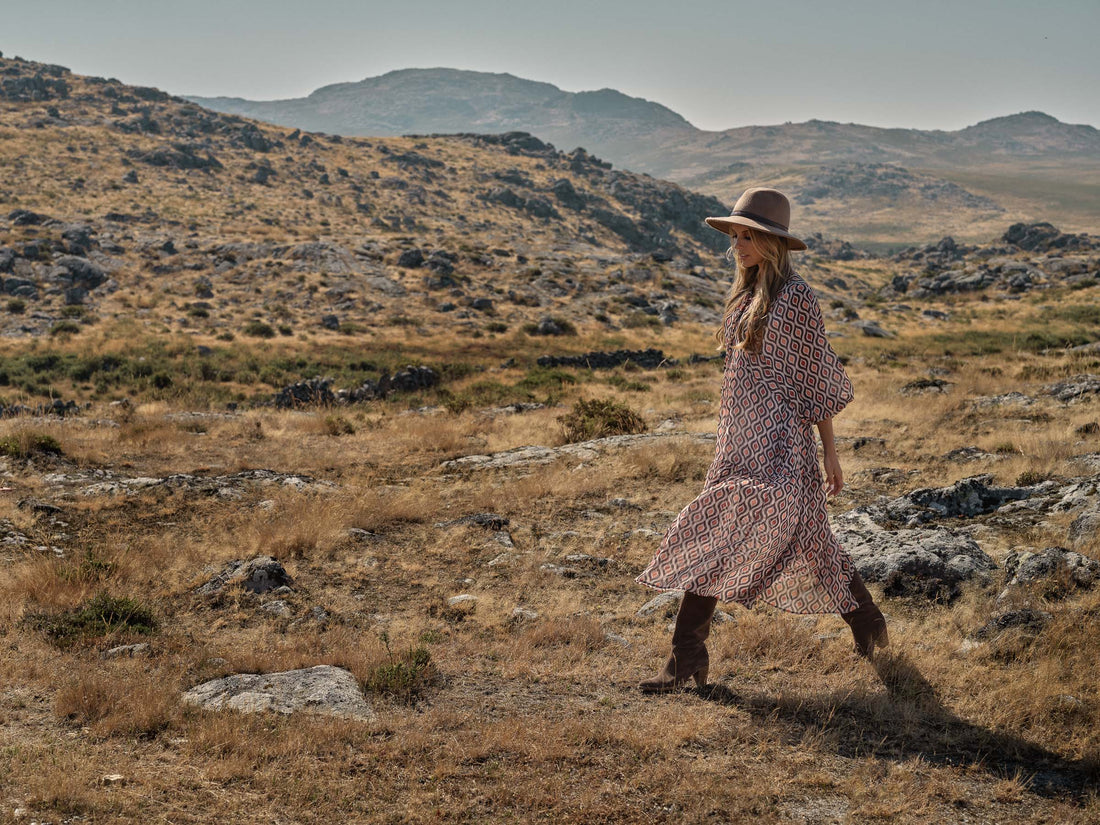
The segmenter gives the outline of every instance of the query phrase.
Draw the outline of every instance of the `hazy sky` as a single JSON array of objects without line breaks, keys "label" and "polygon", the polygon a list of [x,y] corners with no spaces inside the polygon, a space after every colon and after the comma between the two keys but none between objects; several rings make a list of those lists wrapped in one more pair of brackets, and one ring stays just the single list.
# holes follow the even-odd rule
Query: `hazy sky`
[{"label": "hazy sky", "polygon": [[608,87],[666,105],[704,129],[818,119],[902,127],[957,129],[991,117],[1038,109],[1067,122],[1100,126],[1100,0],[907,0],[779,0],[747,2],[704,0],[539,0],[41,0],[0,0],[0,52],[65,65],[78,73],[116,77],[130,84],[157,86],[171,93],[268,99],[304,96],[323,84],[358,80],[401,68],[446,67],[508,73],[578,91]]}]

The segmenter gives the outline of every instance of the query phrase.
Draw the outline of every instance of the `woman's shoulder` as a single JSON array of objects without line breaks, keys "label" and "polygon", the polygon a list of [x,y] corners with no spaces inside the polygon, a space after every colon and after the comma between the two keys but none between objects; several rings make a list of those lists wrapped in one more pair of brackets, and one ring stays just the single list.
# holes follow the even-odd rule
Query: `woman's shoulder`
[{"label": "woman's shoulder", "polygon": [[816,306],[818,302],[816,294],[812,288],[796,273],[788,277],[787,281],[777,295],[776,302],[793,306]]}]

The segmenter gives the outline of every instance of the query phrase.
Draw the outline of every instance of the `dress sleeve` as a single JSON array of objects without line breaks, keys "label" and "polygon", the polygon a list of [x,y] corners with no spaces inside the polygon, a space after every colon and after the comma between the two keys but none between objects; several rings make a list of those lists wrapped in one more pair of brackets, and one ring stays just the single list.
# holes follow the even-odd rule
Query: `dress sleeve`
[{"label": "dress sleeve", "polygon": [[826,338],[823,320],[816,296],[804,282],[794,281],[780,293],[769,312],[761,349],[762,360],[792,402],[798,419],[805,423],[814,423],[835,416],[853,399],[852,385],[837,355]]}]

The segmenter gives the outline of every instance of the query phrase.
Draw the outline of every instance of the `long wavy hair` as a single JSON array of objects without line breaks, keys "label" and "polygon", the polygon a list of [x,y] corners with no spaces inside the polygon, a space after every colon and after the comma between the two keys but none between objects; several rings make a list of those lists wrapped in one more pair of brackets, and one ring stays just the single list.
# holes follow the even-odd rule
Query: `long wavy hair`
[{"label": "long wavy hair", "polygon": [[[768,311],[779,292],[794,273],[786,240],[772,234],[749,229],[750,239],[762,258],[758,265],[744,269],[731,244],[726,256],[735,263],[735,277],[726,302],[721,325],[715,335],[720,349],[724,347],[751,352],[759,352]],[[732,330],[727,333],[729,323],[747,297],[749,302],[746,310],[741,314]]]}]

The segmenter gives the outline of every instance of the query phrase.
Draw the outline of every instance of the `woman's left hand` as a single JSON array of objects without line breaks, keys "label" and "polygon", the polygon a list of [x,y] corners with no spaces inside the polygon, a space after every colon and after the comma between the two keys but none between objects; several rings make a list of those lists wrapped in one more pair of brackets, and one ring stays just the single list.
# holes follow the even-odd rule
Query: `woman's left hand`
[{"label": "woman's left hand", "polygon": [[837,494],[842,490],[844,486],[843,475],[838,455],[835,451],[826,451],[824,457],[825,481],[825,489],[828,496],[833,496]]}]

